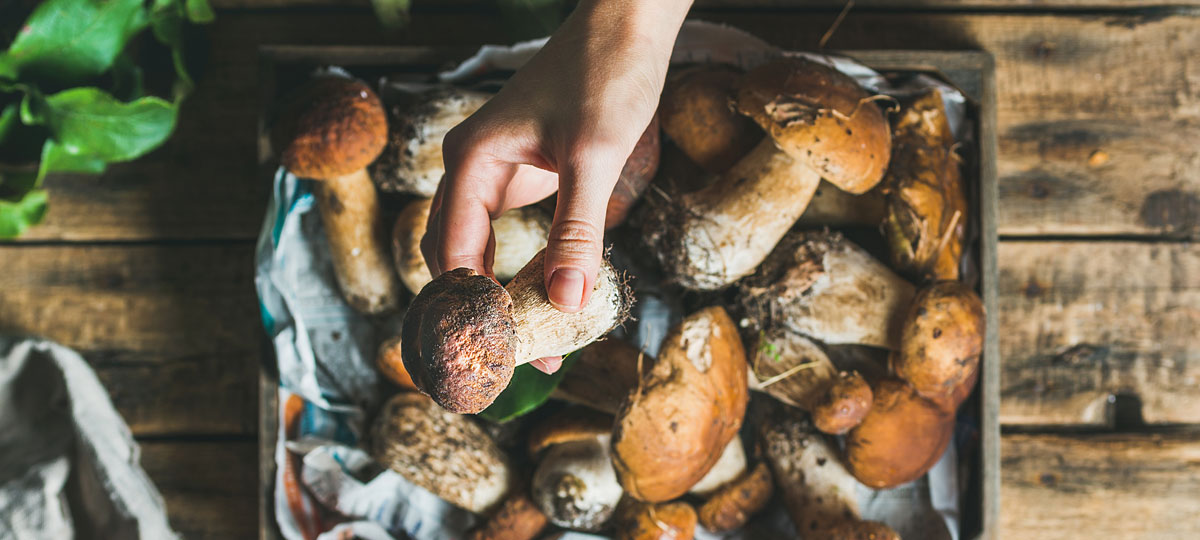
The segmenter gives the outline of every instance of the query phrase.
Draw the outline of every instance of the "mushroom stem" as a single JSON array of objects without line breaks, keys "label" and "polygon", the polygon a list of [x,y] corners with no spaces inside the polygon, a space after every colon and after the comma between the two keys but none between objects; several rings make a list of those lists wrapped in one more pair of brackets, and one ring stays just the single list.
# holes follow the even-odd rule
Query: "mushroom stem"
[{"label": "mushroom stem", "polygon": [[596,279],[592,294],[586,306],[578,313],[563,313],[549,302],[544,284],[544,266],[545,250],[536,255],[512,280],[505,288],[513,300],[512,317],[516,334],[515,365],[520,365],[540,358],[564,355],[578,350],[615,328],[624,318],[627,312],[626,289],[616,271],[606,261],[602,266]]},{"label": "mushroom stem", "polygon": [[666,254],[676,277],[685,287],[701,289],[717,289],[752,272],[805,210],[821,180],[818,173],[777,148],[773,140],[766,138],[713,184],[697,192],[683,195],[679,211],[683,213],[677,247]]},{"label": "mushroom stem", "polygon": [[319,212],[326,231],[330,253],[338,283],[348,303],[356,310],[366,313],[380,313],[396,307],[399,293],[399,282],[391,268],[381,227],[379,204],[374,185],[364,169],[360,169],[349,174],[315,183],[314,191]]}]

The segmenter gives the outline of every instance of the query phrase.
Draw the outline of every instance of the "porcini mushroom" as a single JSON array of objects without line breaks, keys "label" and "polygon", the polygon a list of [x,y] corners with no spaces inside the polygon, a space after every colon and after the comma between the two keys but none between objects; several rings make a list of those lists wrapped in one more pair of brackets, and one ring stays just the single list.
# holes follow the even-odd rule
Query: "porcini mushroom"
[{"label": "porcini mushroom", "polygon": [[574,364],[571,370],[565,373],[551,397],[587,406],[614,416],[631,390],[635,388],[639,379],[639,362],[647,366],[653,364],[653,359],[625,341],[608,338],[593,343],[574,353]]},{"label": "porcini mushroom", "polygon": [[414,194],[424,197],[432,197],[444,173],[442,144],[446,134],[489,100],[493,94],[446,86],[420,93],[406,106],[394,106],[388,111],[392,126],[387,139],[386,148],[371,168],[372,177],[383,191]]},{"label": "porcini mushroom", "polygon": [[416,390],[416,387],[404,366],[401,354],[400,337],[393,337],[384,341],[378,349],[376,357],[376,365],[385,378],[400,387],[407,390]]},{"label": "porcini mushroom", "polygon": [[945,281],[936,283],[919,291],[913,301],[902,329],[899,351],[893,356],[892,370],[923,396],[930,399],[949,399],[975,376],[983,349],[984,329],[984,307],[980,298],[974,291],[959,282]]},{"label": "porcini mushroom", "polygon": [[857,520],[859,516],[857,493],[858,483],[839,460],[837,449],[800,414],[777,407],[760,427],[764,454],[782,494],[783,502],[799,533],[804,538],[826,538],[820,533],[844,522]]},{"label": "porcini mushroom", "polygon": [[714,183],[698,191],[677,196],[677,202],[664,215],[646,222],[647,240],[673,280],[691,289],[718,289],[752,273],[805,210],[822,177],[850,193],[863,193],[878,183],[886,167],[890,150],[890,136],[885,118],[868,94],[850,77],[824,65],[795,57],[771,61],[747,73],[737,85],[737,110],[755,120],[769,135]]},{"label": "porcini mushroom", "polygon": [[873,395],[869,385],[857,372],[841,371],[815,402],[811,410],[814,427],[827,434],[841,435],[860,424],[870,409],[873,401]]},{"label": "porcini mushroom", "polygon": [[630,501],[621,505],[618,515],[615,540],[690,540],[694,537],[697,520],[697,514],[689,504],[680,501],[668,503],[650,504],[637,501]]},{"label": "porcini mushroom", "polygon": [[920,478],[940,459],[950,441],[954,424],[953,414],[942,410],[938,405],[922,397],[910,386],[897,379],[886,379],[879,382],[873,390],[873,404],[863,421],[847,435],[845,449],[847,466],[855,477],[865,485],[878,489],[891,488]]},{"label": "porcini mushroom", "polygon": [[510,381],[515,367],[536,359],[570,353],[605,335],[626,318],[631,297],[626,285],[610,264],[604,262],[595,281],[589,303],[578,313],[564,313],[550,304],[544,285],[544,250],[536,255],[505,287],[469,269],[461,268],[444,273],[425,286],[413,301],[405,317],[401,334],[403,362],[417,387],[447,409],[458,413],[478,413],[490,405]]},{"label": "porcini mushroom", "polygon": [[480,526],[470,532],[466,540],[533,540],[548,524],[547,518],[533,503],[528,496],[523,493],[519,493],[510,497]]},{"label": "porcini mushroom", "polygon": [[828,344],[858,344],[893,349],[898,349],[901,324],[915,292],[913,286],[839,233],[798,231],[789,234],[763,263],[756,273],[742,282],[740,299],[750,320],[759,327],[766,328],[779,325]]},{"label": "porcini mushroom", "polygon": [[396,308],[400,292],[398,281],[388,261],[387,250],[375,187],[365,169],[379,154],[385,143],[387,131],[386,116],[378,97],[368,86],[357,80],[335,76],[326,76],[312,80],[290,99],[278,117],[272,133],[282,166],[298,177],[317,180],[314,190],[338,284],[348,304],[360,312],[371,314],[389,311]]},{"label": "porcini mushroom", "polygon": [[747,369],[744,350],[736,327],[723,308],[709,307],[687,317],[665,337],[659,356],[621,406],[613,433],[613,463],[622,485],[631,496],[646,502],[667,501],[683,495],[709,472],[741,425],[747,401]]},{"label": "porcini mushroom", "polygon": [[805,211],[797,221],[798,225],[811,228],[824,227],[864,226],[877,227],[884,220],[886,207],[883,193],[879,186],[861,194],[848,193],[823,180],[818,187]]},{"label": "porcini mushroom", "polygon": [[656,114],[641,136],[623,167],[606,208],[605,229],[611,229],[622,223],[654,177],[659,167],[661,148],[660,123]]},{"label": "porcini mushroom", "polygon": [[712,532],[725,532],[741,527],[755,514],[764,508],[774,492],[774,485],[769,468],[765,463],[759,463],[755,468],[723,486],[701,505],[698,511],[699,523]]},{"label": "porcini mushroom", "polygon": [[821,347],[809,339],[778,324],[758,332],[752,352],[750,389],[765,393],[786,404],[808,410],[813,406],[818,398],[832,382],[837,374],[837,370]]},{"label": "porcini mushroom", "polygon": [[[493,271],[497,280],[504,282],[511,280],[529,260],[546,246],[551,220],[540,208],[529,206],[509,210],[492,222],[493,234],[496,240],[493,262]],[[425,233],[431,205],[431,199],[418,199],[408,204],[397,217],[392,233],[393,256],[396,269],[402,281],[409,290],[416,294],[431,281],[432,277],[420,248],[420,242]]]},{"label": "porcini mushroom", "polygon": [[717,461],[702,478],[689,489],[689,493],[703,497],[711,495],[723,486],[739,477],[745,472],[747,464],[745,452],[740,438],[734,437],[728,443]]},{"label": "porcini mushroom", "polygon": [[718,174],[727,170],[752,149],[764,136],[762,130],[750,119],[737,113],[732,106],[735,87],[741,73],[726,65],[702,65],[688,68],[671,74],[665,83],[659,110],[663,131],[684,154],[710,173]]},{"label": "porcini mushroom", "polygon": [[370,441],[371,453],[375,459],[413,483],[429,491],[450,503],[476,513],[485,513],[502,502],[509,493],[513,478],[507,456],[481,428],[464,417],[444,410],[423,395],[409,392],[396,395],[385,404],[373,426]]},{"label": "porcini mushroom", "polygon": [[536,429],[530,440],[531,454],[542,454],[534,473],[532,485],[533,500],[552,524],[569,529],[594,532],[603,528],[616,509],[623,493],[612,466],[609,448],[612,418],[580,408],[569,408],[550,418]]},{"label": "porcini mushroom", "polygon": [[881,187],[886,200],[886,216],[882,229],[889,244],[892,264],[903,273],[917,279],[942,280],[958,280],[960,259],[963,253],[968,209],[958,156],[953,151],[955,140],[951,133],[940,90],[932,89],[905,103],[893,131],[895,146],[892,162]]}]

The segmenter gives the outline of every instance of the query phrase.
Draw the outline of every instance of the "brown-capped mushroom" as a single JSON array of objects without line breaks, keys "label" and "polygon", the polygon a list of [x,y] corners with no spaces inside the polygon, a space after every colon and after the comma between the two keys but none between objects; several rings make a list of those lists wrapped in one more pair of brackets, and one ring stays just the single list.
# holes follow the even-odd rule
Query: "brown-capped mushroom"
[{"label": "brown-capped mushroom", "polygon": [[563,355],[577,350],[608,333],[626,318],[631,296],[621,277],[607,262],[602,263],[588,304],[578,313],[563,313],[549,303],[545,289],[543,273],[545,250],[538,253],[505,287],[464,267],[444,273],[426,285],[413,301],[405,317],[401,336],[404,365],[417,387],[447,409],[458,413],[478,413],[490,405],[509,382],[516,366],[544,357]]},{"label": "brown-capped mushroom", "polygon": [[826,540],[901,540],[900,535],[893,529],[885,524],[874,521],[847,521],[825,532],[822,538]]},{"label": "brown-capped mushroom", "polygon": [[857,491],[858,483],[839,460],[837,450],[822,433],[818,432],[803,415],[778,407],[760,427],[764,454],[769,464],[789,515],[795,524],[797,532],[804,538],[826,538],[820,533],[848,520],[853,521],[859,518]]},{"label": "brown-capped mushroom", "polygon": [[981,299],[974,291],[959,282],[945,281],[936,283],[919,291],[913,301],[902,329],[899,351],[893,357],[892,370],[926,398],[937,400],[950,398],[975,376],[982,352],[985,326],[984,307]]},{"label": "brown-capped mushroom", "polygon": [[390,107],[388,112],[392,127],[387,138],[386,148],[371,168],[372,177],[384,192],[408,193],[432,198],[444,173],[442,144],[446,134],[489,100],[493,94],[446,86],[433,89],[411,97],[407,104]]},{"label": "brown-capped mushroom", "polygon": [[605,229],[611,229],[622,223],[647,187],[654,178],[659,166],[661,151],[660,123],[656,114],[641,136],[623,167],[608,203],[606,210]]},{"label": "brown-capped mushroom", "polygon": [[573,407],[561,411],[536,428],[530,439],[531,455],[542,454],[533,476],[532,489],[533,500],[552,524],[569,529],[591,532],[599,531],[607,524],[624,493],[613,470],[609,446],[611,435],[612,417],[579,407]]},{"label": "brown-capped mushroom", "polygon": [[424,396],[409,392],[396,395],[384,405],[372,428],[370,443],[371,453],[375,459],[411,482],[429,491],[450,503],[476,513],[485,513],[500,504],[509,493],[514,479],[507,456],[481,428],[463,416],[446,411]]},{"label": "brown-capped mushroom", "polygon": [[573,403],[581,404],[596,410],[615,415],[631,390],[636,387],[639,377],[639,362],[646,366],[653,365],[653,359],[632,345],[618,339],[608,338],[593,343],[574,353],[574,365],[562,378],[552,397]]},{"label": "brown-capped mushroom", "polygon": [[890,135],[885,118],[868,94],[850,77],[824,65],[795,57],[771,61],[747,73],[737,84],[737,110],[755,120],[769,135],[714,183],[697,192],[682,194],[656,219],[648,219],[644,229],[647,240],[672,279],[689,289],[719,289],[753,272],[804,211],[822,177],[846,191],[863,194],[881,179],[890,154]]},{"label": "brown-capped mushroom", "polygon": [[518,493],[505,500],[497,511],[490,516],[483,524],[468,534],[467,540],[533,540],[548,524],[547,518],[533,503],[528,496],[522,493]]},{"label": "brown-capped mushroom", "polygon": [[845,448],[847,466],[857,479],[869,487],[879,489],[891,488],[920,478],[941,458],[953,434],[954,420],[953,414],[942,410],[939,406],[921,396],[910,386],[897,379],[884,379],[873,390],[874,398],[872,407],[861,423],[848,433]]},{"label": "brown-capped mushroom", "polygon": [[915,293],[913,286],[839,233],[794,231],[785,237],[757,271],[741,283],[741,299],[748,317],[757,327],[768,328],[778,324],[827,344],[860,344],[897,350],[905,313]]},{"label": "brown-capped mushroom", "polygon": [[388,261],[387,249],[375,187],[365,169],[379,154],[385,143],[387,131],[386,115],[378,97],[368,86],[357,80],[334,76],[325,76],[310,81],[288,100],[274,126],[273,137],[282,165],[298,177],[317,180],[314,190],[338,284],[348,304],[360,312],[372,314],[385,312],[396,308],[400,293],[399,283]]},{"label": "brown-capped mushroom", "polygon": [[407,390],[416,390],[416,386],[404,366],[402,361],[400,339],[399,337],[393,337],[384,341],[378,349],[376,357],[376,364],[381,373],[390,381],[400,387]]},{"label": "brown-capped mushroom", "polygon": [[762,130],[750,119],[737,113],[733,106],[735,87],[741,73],[726,65],[702,65],[688,68],[671,74],[667,79],[660,102],[659,114],[664,132],[685,155],[710,173],[719,174],[727,170],[754,148],[764,136]]},{"label": "brown-capped mushroom", "polygon": [[828,434],[841,435],[860,424],[870,409],[873,401],[872,391],[868,383],[856,372],[841,371],[816,401],[811,410],[814,426],[819,430]]},{"label": "brown-capped mushroom", "polygon": [[721,456],[728,443],[735,437],[742,422],[748,397],[745,353],[736,327],[723,308],[710,306],[683,319],[664,339],[660,354],[621,407],[613,433],[613,463],[622,485],[631,496],[647,502],[662,502],[681,496],[706,475]]},{"label": "brown-capped mushroom", "polygon": [[[551,221],[544,211],[534,205],[512,209],[503,213],[492,222],[493,234],[496,240],[493,262],[493,273],[499,282],[508,282],[540,251],[546,247]],[[425,233],[432,199],[418,199],[408,204],[397,217],[392,233],[392,240],[394,263],[401,280],[410,291],[417,294],[432,278],[420,248],[420,242]]]},{"label": "brown-capped mushroom", "polygon": [[630,500],[621,506],[618,513],[615,540],[690,540],[694,537],[697,520],[696,511],[688,504],[682,501],[655,504]]},{"label": "brown-capped mushroom", "polygon": [[968,209],[960,168],[961,162],[953,150],[954,142],[940,91],[932,89],[903,104],[893,132],[895,142],[892,162],[881,187],[886,199],[886,218],[881,229],[889,242],[892,266],[914,279],[943,280],[958,280],[960,260],[963,253]]},{"label": "brown-capped mushroom", "polygon": [[774,485],[770,471],[766,463],[760,463],[753,469],[746,472],[735,480],[723,486],[701,505],[698,511],[699,522],[707,530],[718,533],[736,529],[746,524],[751,517],[763,509],[769,501],[774,491]]}]

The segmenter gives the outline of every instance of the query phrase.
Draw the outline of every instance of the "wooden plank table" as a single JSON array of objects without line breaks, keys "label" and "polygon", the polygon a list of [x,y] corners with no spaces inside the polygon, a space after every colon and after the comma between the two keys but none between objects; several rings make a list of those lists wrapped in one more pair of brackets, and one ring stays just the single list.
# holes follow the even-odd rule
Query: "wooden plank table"
[{"label": "wooden plank table", "polygon": [[[996,56],[1000,147],[1000,331],[1003,360],[1003,479],[1001,532],[1007,538],[1200,538],[1200,329],[1200,221],[1200,10],[1199,0],[860,0],[830,41],[829,48],[984,49]],[[206,30],[211,49],[197,91],[185,105],[177,133],[165,147],[136,162],[117,166],[100,177],[61,175],[48,178],[52,206],[47,221],[16,242],[0,244],[0,331],[42,334],[79,350],[94,366],[143,446],[142,462],[167,499],[172,523],[189,538],[251,538],[257,532],[257,379],[262,337],[251,280],[252,252],[267,196],[256,131],[259,108],[256,49],[261,44],[406,44],[464,46],[512,41],[490,8],[471,1],[419,2],[411,29],[393,34],[380,29],[364,0],[339,4],[330,0],[216,0],[218,21]],[[841,6],[836,0],[699,0],[693,17],[744,27],[785,48],[814,48]]]}]

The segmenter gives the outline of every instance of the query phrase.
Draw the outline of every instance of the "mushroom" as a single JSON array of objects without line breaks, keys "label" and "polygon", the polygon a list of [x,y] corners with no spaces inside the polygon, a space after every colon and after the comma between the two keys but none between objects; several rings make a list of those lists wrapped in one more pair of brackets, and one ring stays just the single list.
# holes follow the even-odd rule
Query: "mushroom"
[{"label": "mushroom", "polygon": [[697,520],[696,511],[688,504],[680,501],[667,503],[651,504],[632,500],[621,506],[618,515],[615,540],[690,540],[694,537]]},{"label": "mushroom", "polygon": [[467,268],[460,268],[444,273],[425,286],[413,301],[404,319],[401,336],[403,361],[417,388],[451,411],[462,413],[478,413],[490,405],[509,382],[516,366],[540,358],[570,353],[605,335],[627,317],[631,296],[627,286],[609,263],[604,262],[597,276],[589,303],[578,313],[563,313],[549,303],[544,285],[544,250],[536,255],[505,287]]},{"label": "mushroom", "polygon": [[754,148],[763,137],[763,132],[752,120],[737,113],[732,107],[735,85],[742,74],[727,65],[702,65],[688,68],[671,74],[665,83],[659,109],[663,131],[686,156],[710,173],[719,174],[727,170]]},{"label": "mushroom", "polygon": [[841,371],[838,375],[816,401],[811,409],[812,419],[815,427],[824,433],[836,435],[844,434],[861,423],[872,406],[873,397],[870,385],[856,372]]},{"label": "mushroom", "polygon": [[364,313],[377,314],[396,308],[400,292],[398,280],[389,264],[380,215],[378,196],[365,168],[378,156],[384,145],[387,131],[386,115],[377,95],[363,82],[343,77],[327,76],[309,81],[284,107],[273,130],[273,137],[282,165],[298,177],[316,180],[314,190],[338,284],[350,307]]},{"label": "mushroom", "polygon": [[661,150],[660,124],[656,114],[641,136],[623,167],[608,203],[606,210],[605,229],[611,229],[621,224],[647,187],[654,178],[659,166]]},{"label": "mushroom", "polygon": [[432,198],[444,173],[442,143],[447,132],[472,114],[491,98],[492,94],[446,86],[433,89],[416,95],[409,106],[392,106],[388,112],[393,128],[389,131],[386,148],[371,168],[372,177],[382,191],[413,194]]},{"label": "mushroom", "polygon": [[716,493],[699,507],[698,514],[700,524],[707,530],[718,533],[732,530],[745,525],[752,516],[763,509],[769,501],[774,491],[774,485],[769,468],[765,463],[759,463],[754,469],[746,472],[741,476],[720,488]]},{"label": "mushroom", "polygon": [[827,538],[819,532],[831,529],[846,521],[857,521],[859,514],[857,494],[858,483],[839,460],[837,450],[822,433],[818,432],[805,417],[777,406],[760,427],[763,451],[782,494],[783,502],[800,535],[805,538]]},{"label": "mushroom", "polygon": [[530,444],[532,456],[544,451],[533,476],[532,491],[534,501],[551,523],[565,528],[590,532],[600,531],[607,523],[624,493],[613,470],[609,448],[612,417],[578,408],[569,408],[552,417],[532,434]]},{"label": "mushroom", "polygon": [[893,529],[884,523],[873,521],[847,521],[825,532],[822,538],[826,540],[901,540],[900,535]]},{"label": "mushroom", "polygon": [[660,354],[620,408],[613,433],[613,463],[621,483],[630,495],[642,501],[661,502],[681,496],[705,476],[721,456],[727,444],[736,436],[744,415],[748,396],[744,350],[736,328],[723,308],[709,307],[687,317],[665,337]]},{"label": "mushroom", "polygon": [[702,478],[689,489],[689,493],[703,497],[708,497],[727,484],[738,478],[745,472],[747,464],[744,448],[739,437],[734,437],[728,443],[717,461]]},{"label": "mushroom", "polygon": [[947,399],[960,402],[962,398],[950,399],[956,393],[969,392],[970,388],[966,383],[975,377],[982,352],[985,326],[984,307],[980,298],[973,290],[958,282],[946,281],[936,283],[919,291],[913,301],[902,328],[899,351],[893,356],[892,369],[896,375],[908,382],[921,395],[930,399]]},{"label": "mushroom", "polygon": [[406,390],[416,390],[416,386],[404,366],[401,353],[400,337],[393,337],[384,341],[378,349],[376,357],[376,364],[381,373],[391,382]]},{"label": "mushroom", "polygon": [[654,360],[635,347],[620,339],[608,338],[593,343],[574,353],[574,366],[564,374],[552,397],[573,403],[584,405],[615,416],[630,391],[636,387],[639,377],[639,363],[652,364]]},{"label": "mushroom", "polygon": [[884,220],[886,209],[885,199],[879,186],[861,194],[854,194],[841,190],[826,181],[821,181],[806,210],[797,221],[798,225],[806,227],[832,227],[861,226],[878,227]]},{"label": "mushroom", "polygon": [[473,530],[467,536],[467,540],[533,540],[547,525],[547,518],[533,503],[526,494],[517,494],[507,498],[500,507],[484,524]]},{"label": "mushroom", "polygon": [[954,416],[920,395],[910,386],[897,379],[886,379],[879,382],[873,391],[874,397],[872,407],[859,425],[850,431],[846,439],[845,449],[847,466],[856,478],[867,486],[878,489],[891,488],[920,478],[941,458],[953,434]]},{"label": "mushroom", "polygon": [[899,348],[899,336],[905,313],[914,295],[914,287],[839,233],[798,231],[790,234],[780,243],[754,275],[742,281],[740,299],[752,324],[765,328],[778,324],[827,344],[859,344],[892,349]]},{"label": "mushroom", "polygon": [[675,197],[677,202],[659,216],[646,222],[647,241],[676,282],[691,289],[719,289],[753,272],[804,211],[822,177],[851,193],[864,193],[881,179],[890,151],[890,135],[884,117],[868,95],[853,79],[827,66],[795,57],[771,61],[747,73],[737,86],[737,109],[755,120],[770,135],[707,188]]},{"label": "mushroom", "polygon": [[481,428],[463,416],[446,411],[424,396],[411,392],[397,394],[385,404],[373,426],[370,441],[370,451],[374,458],[412,483],[425,489],[452,504],[473,512],[482,514],[499,505],[510,492],[510,486],[514,478],[507,456]]},{"label": "mushroom", "polygon": [[[493,262],[493,273],[499,282],[508,282],[535,255],[546,247],[551,222],[549,217],[540,208],[530,206],[512,209],[502,214],[492,222],[493,232],[496,241]],[[410,291],[417,294],[432,278],[420,248],[420,242],[425,233],[432,199],[418,199],[408,204],[397,217],[392,233],[392,240],[394,263],[401,280]]]},{"label": "mushroom", "polygon": [[968,209],[960,168],[960,160],[953,150],[954,143],[940,91],[933,88],[905,104],[893,130],[894,144],[893,159],[882,185],[886,201],[886,216],[882,229],[889,244],[892,264],[902,273],[918,279],[941,280],[958,280],[960,260],[963,252]]},{"label": "mushroom", "polygon": [[757,343],[753,348],[750,388],[765,393],[786,404],[808,411],[837,375],[837,370],[821,347],[809,339],[777,324],[758,333]]}]

